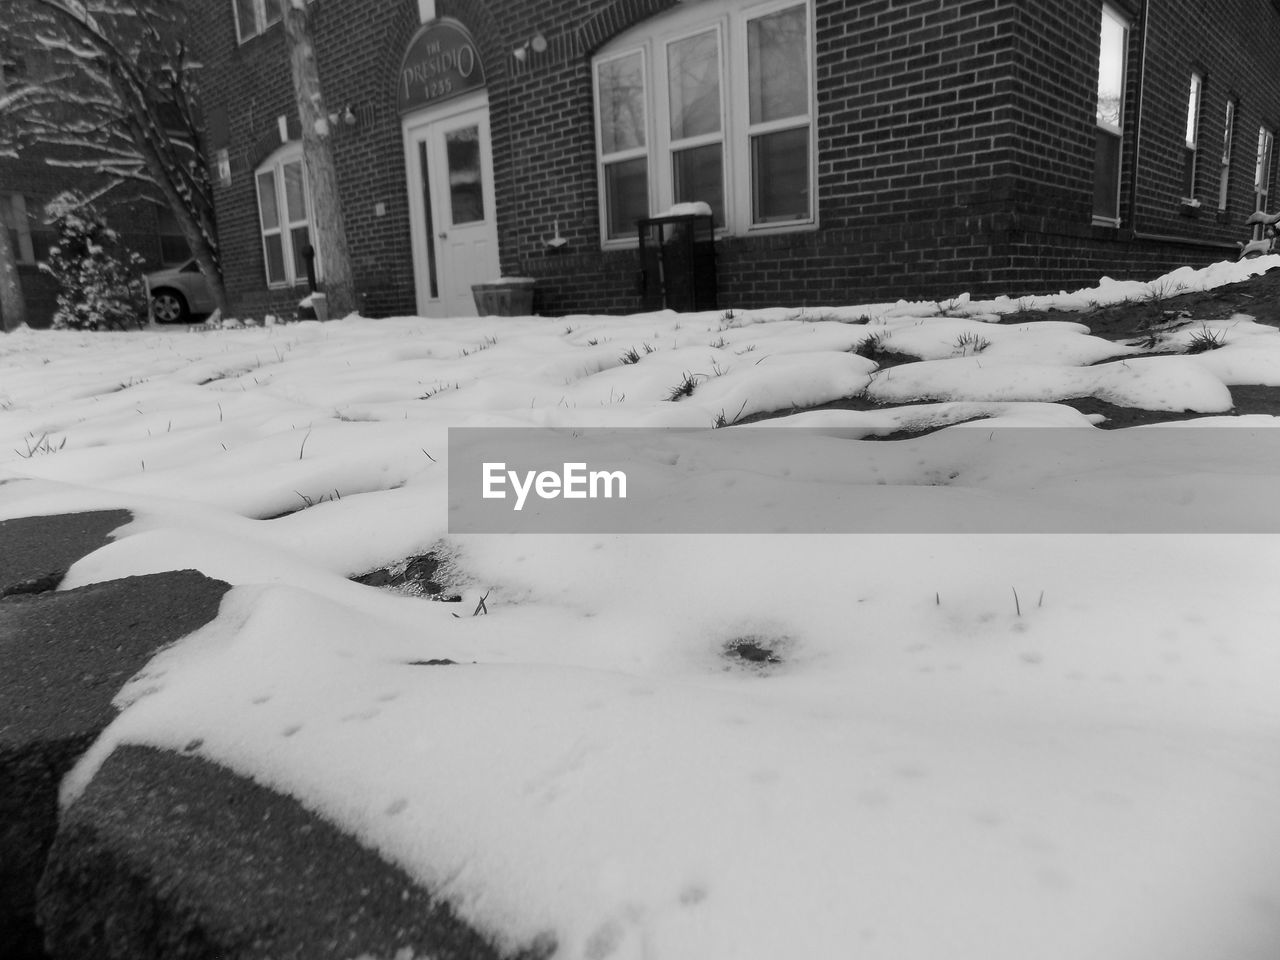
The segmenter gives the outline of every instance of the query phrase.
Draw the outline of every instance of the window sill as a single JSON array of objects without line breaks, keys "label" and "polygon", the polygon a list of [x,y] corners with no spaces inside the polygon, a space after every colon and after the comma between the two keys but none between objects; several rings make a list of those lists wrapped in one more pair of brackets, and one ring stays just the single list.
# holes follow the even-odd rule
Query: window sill
[{"label": "window sill", "polygon": [[[275,27],[282,22],[278,20],[269,24],[262,30],[242,39],[237,29],[237,47],[243,47],[267,35]],[[268,0],[269,4],[275,0]]]},{"label": "window sill", "polygon": [[817,229],[818,225],[816,220],[811,220],[801,221],[791,221],[784,224],[773,224],[752,226],[738,236],[746,238],[758,236],[768,236],[813,231]]},{"label": "window sill", "polygon": [[1187,198],[1183,198],[1180,202],[1180,215],[1184,217],[1194,219],[1199,218],[1201,209],[1201,205],[1198,200]]},{"label": "window sill", "polygon": [[[784,224],[773,224],[752,226],[742,230],[716,229],[714,237],[715,242],[726,240],[744,240],[760,237],[766,237],[816,231],[819,225],[814,219],[801,222],[791,222]],[[638,238],[634,234],[624,239],[601,240],[600,249],[604,251],[633,250],[638,249]]]}]

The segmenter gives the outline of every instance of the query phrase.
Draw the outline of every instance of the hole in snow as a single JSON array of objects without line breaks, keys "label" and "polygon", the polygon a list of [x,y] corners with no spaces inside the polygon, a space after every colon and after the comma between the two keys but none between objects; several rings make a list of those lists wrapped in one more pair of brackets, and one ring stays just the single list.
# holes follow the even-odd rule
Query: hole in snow
[{"label": "hole in snow", "polygon": [[461,602],[462,597],[447,585],[451,568],[448,559],[435,551],[430,551],[424,554],[405,558],[385,566],[351,578],[355,582],[396,592],[404,595],[444,602]]},{"label": "hole in snow", "polygon": [[731,638],[722,646],[722,656],[729,661],[730,665],[760,673],[771,672],[784,662],[792,644],[791,639],[784,635],[768,635],[756,633],[749,633]]}]

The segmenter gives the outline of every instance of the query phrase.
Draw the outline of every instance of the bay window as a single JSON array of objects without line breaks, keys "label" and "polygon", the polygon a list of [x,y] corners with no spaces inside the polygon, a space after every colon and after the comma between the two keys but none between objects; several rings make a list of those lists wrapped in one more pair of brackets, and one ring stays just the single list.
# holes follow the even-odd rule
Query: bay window
[{"label": "bay window", "polygon": [[648,21],[611,42],[594,60],[596,123],[602,242],[607,246],[635,242],[636,220],[681,203],[706,202],[718,230],[734,233],[812,227],[814,219],[812,16],[809,1],[779,0],[745,9],[730,0],[707,0]]},{"label": "bay window", "polygon": [[[307,282],[306,255],[311,242],[310,223],[310,206],[300,144],[295,143],[282,148],[254,172],[260,219],[260,228],[263,244],[266,279],[269,287],[281,287]],[[321,265],[317,259],[315,266],[318,279]]]}]

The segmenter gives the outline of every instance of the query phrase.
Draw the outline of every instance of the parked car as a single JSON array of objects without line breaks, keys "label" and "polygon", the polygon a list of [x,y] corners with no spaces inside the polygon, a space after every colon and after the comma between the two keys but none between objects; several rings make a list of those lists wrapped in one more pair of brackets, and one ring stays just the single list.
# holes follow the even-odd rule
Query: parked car
[{"label": "parked car", "polygon": [[184,323],[199,319],[213,312],[215,304],[206,281],[195,260],[191,259],[178,266],[149,273],[145,275],[154,319],[160,323]]}]

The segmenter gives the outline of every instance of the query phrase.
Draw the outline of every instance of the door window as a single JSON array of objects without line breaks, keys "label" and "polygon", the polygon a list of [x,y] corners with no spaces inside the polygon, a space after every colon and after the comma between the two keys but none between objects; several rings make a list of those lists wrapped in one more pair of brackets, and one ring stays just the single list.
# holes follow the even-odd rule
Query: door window
[{"label": "door window", "polygon": [[485,220],[479,127],[472,125],[445,133],[448,182],[452,223],[456,225],[479,222]]}]

